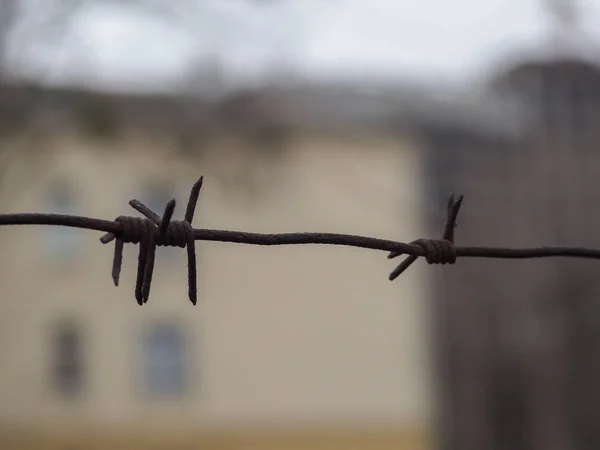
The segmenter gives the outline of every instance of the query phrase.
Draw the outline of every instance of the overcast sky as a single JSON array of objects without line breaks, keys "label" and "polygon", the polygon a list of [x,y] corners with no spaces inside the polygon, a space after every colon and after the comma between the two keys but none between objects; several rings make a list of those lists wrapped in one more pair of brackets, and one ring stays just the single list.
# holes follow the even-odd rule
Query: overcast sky
[{"label": "overcast sky", "polygon": [[[256,76],[268,68],[277,67],[310,74],[328,75],[351,74],[459,79],[467,78],[493,63],[508,49],[534,45],[546,38],[549,19],[541,8],[542,0],[262,0],[197,0],[194,11],[187,11],[171,21],[119,7],[97,7],[84,9],[60,53],[44,50],[47,60],[36,55],[36,65],[45,67],[46,78],[61,74],[68,66],[82,77],[108,84],[152,86],[176,79],[190,62],[208,57],[219,58],[232,73],[241,76]],[[600,40],[600,27],[591,24],[600,24],[600,0],[583,0],[586,27],[594,38]]]}]

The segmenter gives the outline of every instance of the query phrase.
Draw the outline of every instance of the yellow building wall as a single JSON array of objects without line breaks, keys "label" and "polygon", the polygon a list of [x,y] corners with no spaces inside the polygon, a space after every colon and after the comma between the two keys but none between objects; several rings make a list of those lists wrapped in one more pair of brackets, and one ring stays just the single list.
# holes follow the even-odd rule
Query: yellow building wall
[{"label": "yellow building wall", "polygon": [[[269,247],[197,241],[199,304],[194,309],[187,299],[185,250],[158,253],[150,301],[140,309],[133,296],[138,247],[126,246],[120,287],[114,287],[110,275],[113,246],[99,244],[100,233],[81,230],[75,258],[56,262],[44,248],[45,227],[3,227],[0,231],[3,252],[0,258],[0,425],[0,448],[66,448],[68,441],[83,448],[105,448],[104,440],[116,439],[120,448],[426,448],[431,431],[432,391],[430,386],[426,268],[418,263],[393,284],[386,279],[396,263],[381,251],[318,245]],[[177,199],[176,218],[182,217],[189,189],[199,174],[205,177],[194,226],[262,232],[321,231],[358,234],[409,241],[423,233],[420,151],[409,139],[376,135],[293,134],[284,142],[287,151],[280,161],[267,163],[251,154],[245,141],[237,136],[219,135],[206,145],[198,159],[191,161],[177,156],[166,141],[135,136],[108,146],[66,133],[45,142],[46,149],[34,155],[33,162],[17,158],[0,191],[1,212],[49,211],[42,195],[55,177],[66,177],[74,181],[81,199],[76,214],[111,219],[122,214],[138,215],[126,204],[130,198],[144,199],[143,184],[152,176],[171,184]],[[184,328],[189,339],[191,385],[182,400],[152,402],[140,387],[138,336],[145,325],[160,319],[172,319]],[[73,316],[85,325],[87,387],[83,397],[72,402],[60,401],[48,385],[48,332],[54,321],[65,315]],[[232,191],[222,180],[235,180],[243,171],[262,176],[265,189],[257,200]]]}]

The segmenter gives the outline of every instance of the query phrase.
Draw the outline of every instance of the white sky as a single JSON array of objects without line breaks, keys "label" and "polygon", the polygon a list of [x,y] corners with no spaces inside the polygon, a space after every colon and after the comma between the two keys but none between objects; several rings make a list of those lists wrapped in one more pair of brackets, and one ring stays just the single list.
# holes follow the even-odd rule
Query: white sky
[{"label": "white sky", "polygon": [[[456,79],[468,77],[497,59],[506,49],[535,44],[544,38],[548,20],[541,8],[542,0],[275,0],[268,1],[220,0],[199,0],[194,3],[196,10],[183,12],[185,26],[174,27],[154,17],[140,15],[139,11],[103,7],[89,8],[84,11],[61,53],[44,51],[51,64],[36,56],[36,63],[46,68],[48,78],[62,73],[68,66],[82,77],[102,83],[144,86],[164,85],[166,81],[176,79],[186,66],[205,57],[219,57],[232,73],[239,76],[255,76],[267,68],[277,66],[311,74],[332,75],[399,76]],[[582,0],[586,28],[600,41],[600,17],[600,0]]]}]

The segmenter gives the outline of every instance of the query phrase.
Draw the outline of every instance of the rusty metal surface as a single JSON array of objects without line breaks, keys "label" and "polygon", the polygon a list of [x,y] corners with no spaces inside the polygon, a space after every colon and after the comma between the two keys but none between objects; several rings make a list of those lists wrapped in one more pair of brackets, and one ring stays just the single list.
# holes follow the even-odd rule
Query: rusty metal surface
[{"label": "rusty metal surface", "polygon": [[550,257],[571,257],[600,259],[600,249],[577,247],[541,247],[523,248],[454,246],[454,230],[457,216],[463,200],[461,195],[456,201],[452,193],[448,199],[446,225],[441,239],[420,239],[407,243],[357,235],[328,233],[292,233],[266,234],[237,231],[192,228],[191,224],[203,181],[201,176],[192,188],[183,221],[171,221],[176,203],[173,199],[168,202],[162,217],[136,199],[128,203],[145,217],[120,216],[112,221],[72,215],[27,213],[0,214],[0,225],[51,225],[73,227],[106,232],[100,239],[103,245],[115,240],[112,275],[114,283],[118,285],[122,261],[123,244],[128,243],[139,244],[138,265],[135,296],[139,306],[148,302],[154,266],[156,246],[174,246],[187,249],[188,265],[188,297],[194,306],[197,301],[195,240],[227,242],[269,246],[274,245],[324,244],[348,246],[387,251],[390,259],[404,254],[409,256],[388,276],[393,281],[419,257],[425,257],[428,264],[454,264],[459,257],[507,258],[512,259]]}]

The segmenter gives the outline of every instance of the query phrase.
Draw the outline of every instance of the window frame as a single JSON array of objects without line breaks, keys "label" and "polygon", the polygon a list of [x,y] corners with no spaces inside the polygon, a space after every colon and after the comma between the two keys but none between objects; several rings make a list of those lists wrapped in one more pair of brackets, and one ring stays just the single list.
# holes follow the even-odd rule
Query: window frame
[{"label": "window frame", "polygon": [[[140,349],[140,365],[142,384],[142,389],[144,397],[152,399],[180,399],[190,391],[190,378],[189,373],[191,366],[188,333],[182,323],[176,320],[154,320],[143,327],[141,335]],[[165,358],[165,352],[175,349],[175,355],[171,354]],[[168,373],[165,377],[165,372],[174,370],[176,374]]]},{"label": "window frame", "polygon": [[[86,386],[85,353],[84,349],[85,345],[85,338],[83,329],[79,323],[73,317],[67,317],[57,321],[52,325],[51,348],[50,354],[51,356],[51,374],[50,374],[52,390],[62,399],[72,399],[79,398],[83,393]],[[66,343],[67,349],[64,348]]]}]

